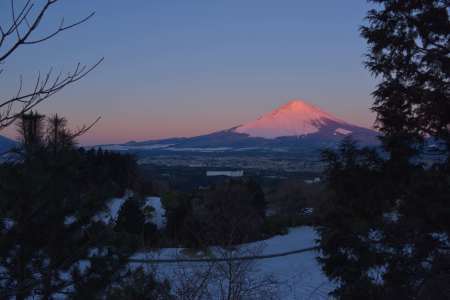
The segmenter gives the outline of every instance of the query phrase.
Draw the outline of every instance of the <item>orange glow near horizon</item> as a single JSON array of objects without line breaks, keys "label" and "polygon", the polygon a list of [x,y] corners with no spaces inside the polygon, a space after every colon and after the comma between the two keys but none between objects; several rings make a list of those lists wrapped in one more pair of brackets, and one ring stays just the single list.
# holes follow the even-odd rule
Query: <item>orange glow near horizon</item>
[{"label": "orange glow near horizon", "polygon": [[[228,112],[215,111],[216,115],[199,113],[198,115],[191,114],[180,119],[181,112],[177,112],[178,116],[161,118],[145,118],[138,116],[128,119],[120,118],[120,122],[114,118],[108,116],[104,117],[88,132],[77,141],[82,145],[106,144],[125,143],[131,141],[140,141],[178,137],[189,137],[206,134],[216,131],[228,129],[246,123],[252,123],[265,113],[256,114],[248,112],[247,116],[237,118]],[[339,114],[339,119],[361,126],[369,128],[373,128],[373,118],[364,118],[366,114],[352,111],[345,114]],[[82,122],[80,116],[67,116],[69,123],[74,129],[83,124],[88,124],[84,116]],[[11,126],[0,133],[2,135],[15,139],[17,135],[15,126]],[[331,109],[326,111],[333,115]]]}]

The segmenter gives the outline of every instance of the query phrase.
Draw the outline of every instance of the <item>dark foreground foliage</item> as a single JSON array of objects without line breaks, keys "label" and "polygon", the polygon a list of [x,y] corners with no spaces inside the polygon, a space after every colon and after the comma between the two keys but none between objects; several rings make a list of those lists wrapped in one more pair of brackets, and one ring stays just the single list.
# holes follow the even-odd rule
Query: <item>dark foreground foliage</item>
[{"label": "dark foreground foliage", "polygon": [[334,294],[340,298],[369,296],[373,299],[447,299],[449,294],[448,285],[450,277],[450,243],[448,238],[450,233],[450,171],[444,166],[435,166],[426,169],[419,165],[411,165],[407,172],[401,176],[391,170],[390,161],[381,159],[373,150],[358,148],[354,143],[346,141],[337,152],[325,152],[325,158],[328,162],[327,177],[328,188],[332,193],[320,211],[320,245],[323,256],[319,259],[327,276],[341,283]]},{"label": "dark foreground foliage", "polygon": [[[42,116],[32,113],[24,116],[19,126],[22,138],[22,145],[16,152],[15,159],[0,165],[0,212],[1,216],[0,231],[0,299],[24,299],[30,297],[48,299],[59,297],[78,299],[103,299],[111,288],[115,287],[113,294],[118,294],[118,286],[130,273],[131,279],[141,280],[144,275],[150,280],[151,276],[141,271],[135,274],[128,269],[127,258],[136,250],[138,245],[136,237],[128,232],[116,231],[99,217],[100,212],[104,210],[108,200],[115,196],[122,195],[135,179],[136,164],[132,157],[96,150],[87,151],[76,147],[72,133],[66,128],[64,119],[55,116],[47,120]],[[148,289],[159,284],[155,282]]]},{"label": "dark foreground foliage", "polygon": [[[329,196],[325,202],[319,227],[321,248],[323,256],[319,259],[326,274],[339,284],[333,295],[341,299],[450,299],[450,70],[450,41],[449,0],[402,1],[394,0],[373,0],[377,7],[368,13],[368,24],[362,28],[362,34],[368,42],[370,50],[366,64],[370,71],[381,79],[374,93],[378,127],[382,133],[383,156],[378,155],[374,150],[358,148],[352,141],[345,141],[337,152],[325,151],[324,158],[328,165],[326,173]],[[435,144],[432,148],[439,158],[432,164],[421,163],[423,155],[430,155],[430,140]]]},{"label": "dark foreground foliage", "polygon": [[262,236],[266,205],[264,194],[258,184],[250,179],[230,179],[213,185],[208,188],[190,193],[178,193],[174,192],[166,194],[163,198],[164,205],[166,209],[167,225],[167,235],[177,242],[189,247],[205,247],[211,245],[221,245],[228,246],[257,239]]}]

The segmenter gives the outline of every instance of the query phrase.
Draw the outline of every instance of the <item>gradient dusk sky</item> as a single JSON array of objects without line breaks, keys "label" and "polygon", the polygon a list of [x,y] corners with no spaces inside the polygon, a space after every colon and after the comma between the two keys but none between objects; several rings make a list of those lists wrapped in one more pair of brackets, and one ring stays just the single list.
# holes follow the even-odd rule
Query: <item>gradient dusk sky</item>
[{"label": "gradient dusk sky", "polygon": [[[89,64],[104,56],[106,61],[85,79],[59,93],[38,108],[43,113],[58,113],[67,117],[73,126],[90,122],[100,115],[103,120],[80,140],[83,144],[111,143],[177,136],[191,136],[232,127],[252,120],[293,98],[304,99],[345,120],[368,127],[372,126],[374,116],[369,109],[372,103],[370,94],[376,82],[362,66],[366,46],[358,31],[369,6],[364,0],[321,0],[311,1],[289,0],[131,0],[64,0],[52,10],[43,26],[44,32],[57,25],[61,16],[65,16],[66,22],[74,21],[96,11],[95,17],[88,22],[41,45],[24,47],[8,60],[0,79],[1,99],[14,95],[20,74],[24,75],[25,82],[29,85],[39,70],[45,73],[51,65],[57,70],[70,71],[78,61]],[[0,1],[0,18],[8,17],[9,1]],[[0,133],[14,137],[14,127]]]}]

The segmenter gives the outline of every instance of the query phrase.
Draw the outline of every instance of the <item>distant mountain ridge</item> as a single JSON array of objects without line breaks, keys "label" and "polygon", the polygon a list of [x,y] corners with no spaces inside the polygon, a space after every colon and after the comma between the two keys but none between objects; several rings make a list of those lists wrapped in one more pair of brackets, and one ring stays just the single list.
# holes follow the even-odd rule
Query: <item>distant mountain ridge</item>
[{"label": "distant mountain ridge", "polygon": [[119,150],[159,150],[182,151],[194,151],[198,149],[237,150],[252,150],[256,149],[275,150],[283,149],[289,151],[308,148],[315,149],[335,145],[345,137],[349,136],[363,144],[377,144],[377,132],[373,130],[352,124],[342,120],[323,110],[303,100],[293,100],[253,121],[238,126],[204,135],[187,138],[174,138],[136,142],[130,142],[120,145],[108,145]]},{"label": "distant mountain ridge", "polygon": [[1,154],[7,151],[12,149],[13,148],[17,145],[17,142],[13,140],[6,137],[0,135],[0,154]]}]

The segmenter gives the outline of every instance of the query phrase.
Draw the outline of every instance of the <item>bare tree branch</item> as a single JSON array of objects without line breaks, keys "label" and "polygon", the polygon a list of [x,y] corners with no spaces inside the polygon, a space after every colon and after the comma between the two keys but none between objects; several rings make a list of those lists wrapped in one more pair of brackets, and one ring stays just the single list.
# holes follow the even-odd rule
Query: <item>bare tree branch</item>
[{"label": "bare tree branch", "polygon": [[[22,89],[22,79],[20,82],[18,92],[13,98],[7,99],[0,101],[0,130],[14,123],[20,115],[34,109],[39,104],[64,88],[68,85],[76,82],[83,78],[99,65],[104,59],[102,58],[93,65],[88,68],[86,65],[82,66],[78,64],[73,72],[66,74],[63,78],[61,74],[59,74],[52,80],[52,70],[48,71],[44,78],[39,74],[34,85],[34,89],[27,93],[23,94],[21,93]],[[16,107],[15,111],[12,107]]]},{"label": "bare tree branch", "polygon": [[[54,4],[61,0],[47,0],[46,4],[41,8],[38,11],[36,15],[31,22],[27,19],[35,3],[28,0],[20,11],[18,15],[15,14],[14,1],[16,0],[11,0],[11,7],[12,23],[6,31],[0,29],[0,48],[5,41],[13,35],[16,34],[16,38],[7,49],[2,51],[0,55],[0,62],[5,60],[19,47],[23,45],[40,43],[49,39],[64,31],[77,26],[87,21],[94,16],[95,12],[93,12],[86,17],[78,21],[64,27],[64,19],[63,17],[58,28],[51,33],[41,38],[34,40],[30,40],[33,34],[39,26],[45,15]],[[24,33],[20,35],[20,30],[25,21],[27,27]]]},{"label": "bare tree branch", "polygon": [[101,117],[99,116],[98,118],[89,125],[84,125],[79,129],[75,132],[71,134],[71,136],[73,139],[77,138],[82,135],[84,134],[92,128],[100,121]]},{"label": "bare tree branch", "polygon": [[52,33],[42,38],[35,40],[29,41],[25,41],[24,44],[27,45],[40,43],[49,39],[50,39],[63,31],[70,29],[81,24],[85,22],[91,18],[95,15],[95,12],[92,12],[92,13],[83,19],[70,25],[66,26],[64,26],[64,17],[61,21],[60,25],[58,29]]},{"label": "bare tree branch", "polygon": [[[62,18],[58,27],[50,33],[38,38],[33,37],[39,28],[48,11],[57,3],[62,0],[45,0],[43,5],[39,6],[39,0],[28,0],[22,4],[20,8],[16,8],[16,0],[10,0],[11,20],[11,24],[0,24],[0,65],[5,63],[5,61],[21,47],[25,45],[32,45],[44,42],[54,37],[62,32],[73,28],[86,22],[94,16],[95,12],[93,12],[78,21],[65,25],[65,20]],[[55,76],[53,74],[52,68],[43,76],[39,73],[35,81],[34,88],[27,92],[23,92],[24,86],[22,76],[20,77],[18,91],[14,97],[0,100],[0,130],[12,124],[23,114],[31,110],[39,104],[67,86],[78,81],[87,75],[103,61],[103,57],[94,64],[90,66],[77,64],[74,70],[65,74],[60,73]],[[90,129],[98,120],[87,128],[82,128],[80,135]],[[0,67],[0,75],[4,71]]]}]

